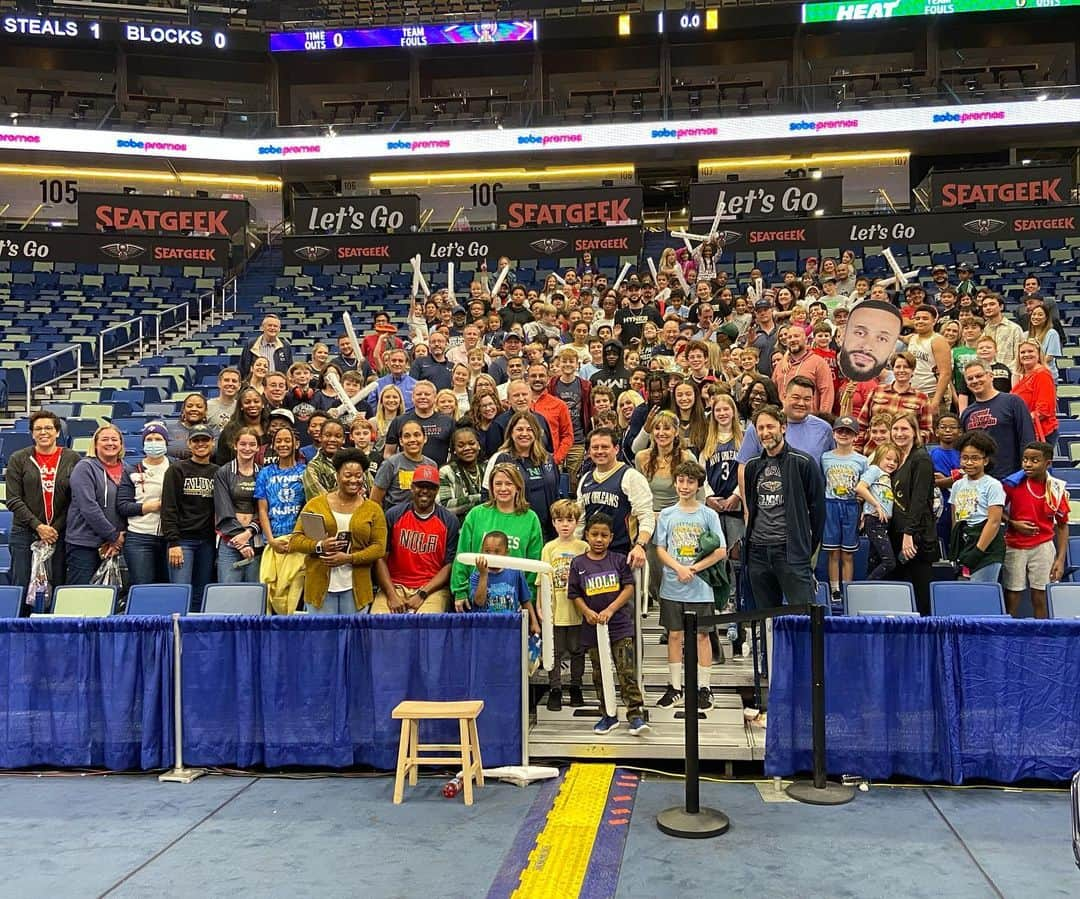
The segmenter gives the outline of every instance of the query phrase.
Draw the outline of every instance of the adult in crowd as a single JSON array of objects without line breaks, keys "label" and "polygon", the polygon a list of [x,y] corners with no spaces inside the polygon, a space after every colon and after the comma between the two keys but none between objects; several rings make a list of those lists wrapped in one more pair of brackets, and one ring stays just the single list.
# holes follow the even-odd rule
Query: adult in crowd
[{"label": "adult in crowd", "polygon": [[118,511],[127,523],[123,552],[131,585],[168,583],[167,546],[161,531],[161,511],[164,477],[170,463],[167,454],[168,431],[163,422],[149,422],[142,430],[143,459],[122,476],[118,489]]},{"label": "adult in crowd", "polygon": [[[815,387],[813,381],[798,375],[788,383],[783,399],[784,422],[783,443],[819,461],[823,453],[835,447],[832,429],[829,423],[811,413]],[[759,456],[764,448],[759,439],[758,428],[748,429],[737,458],[740,465],[744,466],[752,459]]]},{"label": "adult in crowd", "polygon": [[[312,613],[350,615],[368,608],[373,602],[372,568],[387,552],[387,524],[381,506],[366,497],[364,490],[367,458],[361,451],[351,448],[338,450],[333,459],[337,485],[331,492],[319,495],[306,503],[292,536],[291,549],[306,556],[304,595],[305,607]],[[315,538],[304,531],[304,512],[320,516],[326,537]]]},{"label": "adult in crowd", "polygon": [[[527,382],[523,380],[514,380],[507,385],[507,409],[499,414],[493,423],[493,427],[498,429],[498,445],[501,446],[506,434],[510,419],[515,413],[532,411],[533,393]],[[554,443],[552,433],[547,421],[543,416],[538,416],[537,421],[541,429],[543,446],[549,453],[553,451]]]},{"label": "adult in crowd", "polygon": [[803,328],[792,325],[785,329],[785,335],[787,351],[773,373],[773,378],[781,395],[785,394],[787,384],[795,378],[800,376],[808,378],[815,386],[811,410],[814,413],[824,412],[832,413],[834,398],[834,387],[831,369],[825,358],[812,352],[808,345],[807,334]]},{"label": "adult in crowd", "polygon": [[825,480],[818,460],[799,450],[787,442],[787,418],[785,412],[774,406],[765,406],[754,415],[753,425],[759,452],[747,459],[742,476],[746,509],[745,564],[756,608],[781,606],[785,597],[791,604],[807,604],[814,601],[814,582],[811,560],[821,543],[825,520]]},{"label": "adult in crowd", "polygon": [[754,321],[748,332],[749,345],[755,348],[759,352],[758,365],[758,370],[763,376],[771,378],[773,371],[772,355],[778,339],[780,328],[774,316],[774,307],[771,300],[763,297],[758,299],[754,305]]},{"label": "adult in crowd", "polygon": [[[671,411],[660,411],[653,419],[650,433],[651,441],[649,447],[639,451],[635,457],[635,469],[643,475],[650,489],[653,511],[658,520],[661,511],[679,502],[675,488],[675,470],[682,461],[696,461],[693,453],[684,447],[677,416]],[[656,544],[650,541],[645,550],[649,563],[649,581],[648,588],[652,597],[658,602],[662,567],[656,551]]]},{"label": "adult in crowd", "polygon": [[451,457],[449,462],[440,468],[440,482],[437,502],[461,522],[469,510],[486,499],[486,491],[484,487],[484,467],[480,464],[481,444],[476,430],[469,425],[459,425],[454,432],[451,443]]},{"label": "adult in crowd", "polygon": [[31,546],[36,540],[52,545],[53,553],[47,564],[49,580],[54,587],[63,584],[65,571],[64,540],[71,495],[70,479],[73,469],[80,460],[79,453],[58,444],[61,431],[61,421],[53,412],[37,411],[29,416],[29,429],[33,444],[11,454],[5,470],[6,506],[14,515],[8,539],[12,563],[11,578],[13,583],[24,588],[29,585],[31,576]]},{"label": "adult in crowd", "polygon": [[529,366],[527,374],[531,397],[530,408],[534,415],[546,421],[551,438],[552,454],[556,466],[561,466],[574,446],[574,428],[568,405],[548,389],[551,378],[550,370],[546,364],[536,363]]},{"label": "adult in crowd", "polygon": [[520,469],[524,483],[528,503],[540,520],[545,541],[555,536],[550,515],[550,506],[559,498],[560,472],[556,462],[543,446],[541,430],[537,417],[532,412],[515,412],[509,421],[504,442],[497,453],[492,456],[486,468],[484,483],[490,493],[491,478],[498,465],[505,463],[514,463]]},{"label": "adult in crowd", "polygon": [[398,387],[391,385],[384,389],[380,395],[374,415],[372,419],[376,429],[376,440],[373,446],[373,453],[382,458],[385,445],[385,439],[392,423],[398,416],[404,413],[404,401],[402,393]]},{"label": "adult in crowd", "polygon": [[217,556],[217,582],[222,583],[259,583],[259,558],[263,545],[254,496],[256,480],[260,467],[255,460],[260,448],[259,437],[252,429],[244,428],[236,435],[235,458],[215,471],[213,492],[215,528],[218,539]]},{"label": "adult in crowd", "polygon": [[330,419],[323,423],[320,433],[320,443],[319,450],[306,466],[302,478],[305,500],[309,502],[317,496],[334,490],[337,485],[336,476],[337,468],[334,460],[337,453],[345,444],[345,430],[340,422]]},{"label": "adult in crowd", "polygon": [[373,329],[361,341],[361,352],[365,360],[373,370],[377,366],[375,358],[376,348],[380,350],[379,356],[383,356],[392,348],[402,348],[403,344],[396,334],[396,328],[391,322],[389,314],[384,311],[377,311],[373,317]]},{"label": "adult in crowd", "polygon": [[[232,418],[222,431],[217,442],[216,451],[211,447],[215,463],[221,465],[231,461],[235,454],[235,439],[242,427],[252,429],[259,437],[261,446],[269,430],[269,410],[261,394],[250,387],[244,387],[238,395],[237,405]],[[189,438],[193,430],[188,431]]]},{"label": "adult in crowd", "polygon": [[404,349],[394,348],[384,355],[388,372],[376,381],[376,388],[368,397],[369,411],[374,412],[377,408],[379,398],[383,390],[390,385],[397,387],[401,393],[403,401],[403,411],[410,411],[413,406],[413,389],[416,383],[415,379],[408,373],[408,357]]},{"label": "adult in crowd", "polygon": [[191,393],[186,396],[182,404],[179,419],[169,427],[169,455],[176,460],[189,458],[188,443],[188,436],[192,427],[199,425],[208,425],[208,405],[206,400],[200,393]]},{"label": "adult in crowd", "polygon": [[351,341],[347,334],[343,334],[338,337],[337,342],[338,354],[330,361],[344,373],[348,371],[362,371],[365,364],[364,359],[356,355]]},{"label": "adult in crowd", "polygon": [[933,562],[940,557],[933,506],[934,502],[935,480],[932,460],[922,445],[918,420],[909,412],[902,412],[893,421],[890,432],[891,439],[899,451],[899,466],[892,475],[892,488],[895,502],[889,524],[889,536],[898,565],[890,579],[909,582],[913,585],[918,609],[923,616],[930,613],[929,589]]},{"label": "adult in crowd", "polygon": [[414,473],[408,499],[390,508],[386,513],[387,531],[387,553],[375,563],[375,577],[379,589],[372,607],[372,614],[401,613],[441,613],[450,610],[450,585],[451,567],[458,550],[460,527],[458,519],[444,506],[436,502],[439,486],[439,475],[433,466],[420,466]]},{"label": "adult in crowd", "polygon": [[856,417],[860,427],[855,446],[861,451],[869,437],[869,421],[876,416],[886,412],[894,418],[902,412],[910,412],[919,424],[920,438],[921,443],[926,443],[932,435],[934,410],[930,399],[926,393],[915,388],[912,382],[917,362],[910,352],[905,351],[893,355],[891,368],[893,376],[892,383],[880,384],[874,388]]},{"label": "adult in crowd", "polygon": [[613,537],[610,549],[625,555],[632,568],[640,568],[645,565],[647,548],[655,528],[655,515],[652,494],[647,480],[639,471],[618,459],[618,436],[614,429],[607,427],[593,428],[588,439],[588,451],[593,468],[581,478],[578,489],[578,499],[583,509],[582,526],[594,514],[602,512],[613,520]]},{"label": "adult in crowd", "polygon": [[253,494],[261,533],[266,543],[260,565],[259,580],[267,585],[269,606],[276,614],[290,614],[298,608],[303,584],[303,555],[290,552],[292,535],[304,502],[302,478],[305,465],[299,454],[299,438],[290,428],[282,428],[275,433],[272,444],[273,458],[258,471]]},{"label": "adult in crowd", "polygon": [[451,388],[453,363],[447,358],[448,338],[442,331],[436,330],[429,334],[428,341],[428,354],[417,358],[413,363],[410,372],[411,377],[417,382],[426,381],[434,385],[437,390],[447,389]]},{"label": "adult in crowd", "polygon": [[245,378],[244,385],[256,390],[262,396],[266,377],[270,371],[270,366],[268,362],[265,358],[260,356],[253,361],[252,365]]},{"label": "adult in crowd", "polygon": [[285,372],[292,363],[293,357],[291,346],[281,335],[281,321],[277,315],[269,314],[263,317],[260,335],[245,347],[241,355],[240,368],[242,375],[247,378],[255,359],[265,358],[271,371]]},{"label": "adult in crowd", "polygon": [[600,386],[608,387],[617,395],[623,391],[629,389],[629,373],[624,365],[623,346],[618,340],[608,340],[603,343],[602,358],[602,364],[599,370],[590,377],[590,381],[593,388]]},{"label": "adult in crowd", "polygon": [[495,423],[501,413],[501,409],[497,393],[490,391],[478,391],[473,395],[472,404],[468,420],[475,430],[480,441],[482,458],[488,458],[495,452],[501,444],[503,432],[502,425]]},{"label": "adult in crowd", "polygon": [[436,386],[429,381],[416,381],[413,392],[414,408],[395,418],[387,431],[383,452],[384,458],[389,458],[397,452],[401,441],[400,434],[402,428],[406,423],[413,422],[420,425],[425,435],[425,454],[439,465],[445,464],[449,456],[450,438],[454,428],[454,419],[450,416],[435,410]]},{"label": "adult in crowd", "polygon": [[66,559],[66,583],[70,585],[86,585],[91,583],[94,574],[102,560],[119,555],[123,548],[125,536],[125,522],[118,509],[118,486],[125,471],[123,438],[118,429],[110,424],[96,429],[88,455],[74,466],[70,479],[71,496],[67,524],[64,534]]},{"label": "adult in crowd", "polygon": [[204,589],[213,577],[215,554],[214,525],[214,476],[219,466],[212,461],[214,436],[207,425],[196,425],[189,433],[190,458],[171,464],[164,477],[161,512],[162,532],[167,541],[170,583],[191,584],[193,603],[200,608]]},{"label": "adult in crowd", "polygon": [[994,387],[989,366],[979,358],[965,363],[964,370],[965,382],[974,400],[961,412],[961,426],[963,430],[986,430],[994,440],[998,450],[992,461],[989,473],[1000,481],[1019,470],[1021,466],[1023,447],[1036,439],[1032,416],[1025,401],[1017,395],[999,392]]},{"label": "adult in crowd", "polygon": [[310,401],[314,409],[325,413],[341,404],[341,399],[335,388],[331,386],[332,374],[340,381],[343,375],[343,370],[337,365],[331,362],[324,367],[318,378],[317,389],[312,395]]},{"label": "adult in crowd", "polygon": [[1045,363],[1039,341],[1027,338],[1019,343],[1017,353],[1017,370],[1020,376],[1011,392],[1024,402],[1030,412],[1036,440],[1056,445],[1058,433],[1057,404],[1055,377]]},{"label": "adult in crowd", "polygon": [[[520,468],[512,462],[504,462],[495,466],[490,479],[490,499],[485,503],[472,509],[466,516],[462,524],[451,574],[451,591],[457,611],[464,611],[468,604],[470,568],[462,563],[458,557],[462,553],[480,553],[485,535],[493,531],[500,531],[507,535],[508,555],[519,558],[539,560],[544,543],[540,521],[535,511],[530,508]],[[535,589],[535,575],[525,574],[530,589]]]},{"label": "adult in crowd", "polygon": [[438,472],[438,465],[425,453],[426,439],[422,425],[415,421],[407,421],[400,429],[400,438],[401,449],[384,460],[377,471],[371,493],[371,499],[385,508],[389,508],[408,499],[413,474],[420,465],[432,465]]},{"label": "adult in crowd", "polygon": [[984,334],[993,338],[997,346],[997,359],[1007,365],[1015,372],[1017,363],[1016,354],[1019,343],[1024,337],[1023,329],[1017,324],[1004,317],[1004,303],[1000,294],[988,293],[983,298],[981,306],[982,316],[985,321]]},{"label": "adult in crowd", "polygon": [[207,402],[206,415],[206,421],[215,431],[219,432],[223,430],[235,412],[237,401],[237,397],[242,385],[242,377],[239,369],[232,367],[226,367],[220,371],[217,379],[218,395]]},{"label": "adult in crowd", "polygon": [[263,395],[265,403],[270,410],[281,408],[285,407],[288,390],[288,382],[287,375],[282,372],[273,372],[268,374],[264,382]]},{"label": "adult in crowd", "polygon": [[1056,363],[1056,359],[1062,355],[1061,337],[1050,319],[1046,305],[1041,302],[1034,302],[1028,315],[1028,328],[1027,337],[1035,341],[1039,344],[1044,363],[1049,370],[1055,382],[1058,380],[1058,371]]}]

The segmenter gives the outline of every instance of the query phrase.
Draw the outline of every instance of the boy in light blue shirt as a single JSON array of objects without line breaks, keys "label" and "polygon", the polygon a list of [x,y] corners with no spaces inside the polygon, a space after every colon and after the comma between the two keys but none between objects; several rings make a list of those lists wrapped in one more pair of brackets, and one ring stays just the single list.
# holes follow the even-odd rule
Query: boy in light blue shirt
[{"label": "boy in light blue shirt", "polygon": [[[683,615],[687,610],[704,614],[711,610],[714,596],[712,587],[698,576],[699,572],[726,558],[726,549],[719,515],[698,500],[696,495],[707,479],[704,470],[697,462],[687,461],[676,466],[674,473],[678,503],[661,511],[653,538],[662,567],[660,588],[661,606],[661,622],[669,632],[668,649],[669,684],[658,704],[662,709],[683,705],[682,683]],[[708,630],[702,629],[698,634],[698,704],[701,709],[712,708],[710,680],[711,676],[712,652]],[[707,531],[718,537],[721,545],[706,557],[696,562],[700,537]]]}]

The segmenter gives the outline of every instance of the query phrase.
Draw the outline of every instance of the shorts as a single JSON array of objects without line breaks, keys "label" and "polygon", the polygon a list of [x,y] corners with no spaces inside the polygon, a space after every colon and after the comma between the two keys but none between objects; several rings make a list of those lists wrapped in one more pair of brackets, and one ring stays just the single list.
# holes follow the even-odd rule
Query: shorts
[{"label": "shorts", "polygon": [[824,535],[821,548],[825,550],[841,550],[854,553],[858,548],[858,533],[859,503],[845,500],[826,498]]},{"label": "shorts", "polygon": [[[682,602],[660,598],[660,623],[667,631],[683,632],[683,614],[688,611],[694,612],[700,616],[709,614],[714,611],[712,603],[706,602]],[[711,629],[699,628],[699,632],[706,633]]]},{"label": "shorts", "polygon": [[1004,589],[1013,592],[1019,592],[1028,587],[1039,590],[1045,589],[1056,555],[1055,541],[1051,540],[1028,549],[1006,547],[1002,581]]}]

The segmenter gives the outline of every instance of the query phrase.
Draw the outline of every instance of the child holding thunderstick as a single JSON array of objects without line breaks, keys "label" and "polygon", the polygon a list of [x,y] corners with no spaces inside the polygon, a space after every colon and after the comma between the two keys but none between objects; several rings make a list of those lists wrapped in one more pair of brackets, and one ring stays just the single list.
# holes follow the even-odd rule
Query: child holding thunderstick
[{"label": "child holding thunderstick", "polygon": [[611,652],[619,682],[622,701],[626,707],[630,733],[637,736],[650,730],[643,717],[643,699],[635,675],[634,625],[630,604],[634,590],[634,579],[625,555],[609,550],[613,535],[613,522],[610,516],[598,512],[586,521],[583,537],[590,548],[572,561],[567,583],[567,594],[582,614],[582,645],[588,649],[594,684],[601,703],[601,718],[594,727],[595,734],[607,734],[619,725],[614,709],[605,706],[596,626],[602,622],[608,625]]},{"label": "child holding thunderstick", "polygon": [[492,568],[485,554],[506,556],[509,552],[509,538],[503,531],[491,531],[483,538],[480,555],[476,558],[475,569],[470,576],[470,591],[472,598],[472,606],[476,611],[517,613],[522,607],[528,612],[531,633],[539,635],[540,629],[530,589],[523,573],[516,569]]}]

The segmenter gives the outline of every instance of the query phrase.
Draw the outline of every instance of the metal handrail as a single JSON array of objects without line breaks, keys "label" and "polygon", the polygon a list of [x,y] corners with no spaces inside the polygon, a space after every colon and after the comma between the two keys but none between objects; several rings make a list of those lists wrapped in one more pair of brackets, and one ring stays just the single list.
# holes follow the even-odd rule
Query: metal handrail
[{"label": "metal handrail", "polygon": [[209,307],[209,326],[212,327],[215,323],[215,300],[216,294],[215,290],[211,290],[202,294],[197,297],[198,314],[198,327],[201,331],[206,325],[206,317],[204,313],[204,301],[208,297],[210,298]]},{"label": "metal handrail", "polygon": [[[183,324],[185,331],[185,337],[190,337],[191,329],[191,311],[188,303],[180,303],[175,305],[161,309],[147,311],[144,315],[154,317],[154,338],[155,352],[160,355],[162,348],[161,334],[178,327]],[[177,315],[177,320],[171,325],[163,329],[161,325],[162,317],[177,311],[182,309],[182,317]]]},{"label": "metal handrail", "polygon": [[105,335],[111,332],[127,328],[136,324],[138,328],[138,337],[113,347],[109,352],[115,353],[137,343],[139,348],[139,357],[143,357],[144,329],[143,317],[139,316],[106,328],[98,333],[98,371],[99,379],[104,379]]},{"label": "metal handrail", "polygon": [[[25,368],[26,392],[26,413],[30,412],[32,404],[32,371],[33,367],[54,358],[72,353],[75,355],[76,366],[74,372],[76,379],[76,389],[81,389],[82,352],[83,348],[82,343],[73,343],[38,359],[29,361],[25,360],[21,363]],[[58,382],[72,373],[68,370],[38,385],[40,388]]]}]

